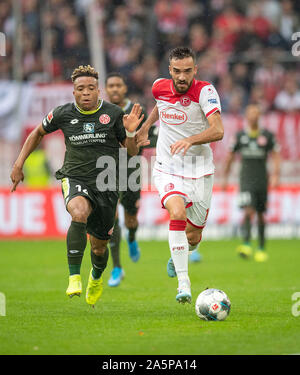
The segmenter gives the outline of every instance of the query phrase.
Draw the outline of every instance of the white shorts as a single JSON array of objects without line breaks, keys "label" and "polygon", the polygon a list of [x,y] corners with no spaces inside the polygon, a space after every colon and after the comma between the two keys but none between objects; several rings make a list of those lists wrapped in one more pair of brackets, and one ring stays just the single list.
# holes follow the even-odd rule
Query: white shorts
[{"label": "white shorts", "polygon": [[170,197],[175,196],[182,196],[185,202],[186,208],[187,221],[196,228],[204,228],[206,223],[210,207],[214,177],[213,174],[196,179],[185,178],[164,173],[154,169],[153,172],[153,179],[155,186],[158,190],[162,205],[163,208]]}]

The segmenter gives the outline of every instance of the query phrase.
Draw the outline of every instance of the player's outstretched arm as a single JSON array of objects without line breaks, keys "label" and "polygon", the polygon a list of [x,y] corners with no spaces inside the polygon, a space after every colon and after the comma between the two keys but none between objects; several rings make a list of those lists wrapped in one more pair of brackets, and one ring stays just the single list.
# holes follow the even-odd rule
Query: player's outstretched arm
[{"label": "player's outstretched arm", "polygon": [[127,137],[123,143],[123,144],[127,149],[129,155],[134,156],[132,155],[137,155],[139,150],[139,146],[138,146],[135,138],[136,132],[136,130],[142,121],[144,117],[144,114],[142,114],[142,107],[137,103],[135,103],[130,113],[123,116],[123,122],[126,132]]},{"label": "player's outstretched arm", "polygon": [[149,130],[154,123],[159,120],[159,115],[157,107],[157,105],[155,105],[148,118],[147,119],[143,124],[136,134],[136,139],[138,147],[144,146],[150,143],[150,141],[148,141],[148,138]]},{"label": "player's outstretched arm", "polygon": [[16,190],[16,188],[20,181],[23,181],[24,177],[23,170],[23,166],[28,156],[34,151],[41,141],[43,137],[46,133],[41,124],[35,128],[29,135],[26,140],[22,148],[18,157],[13,166],[12,171],[10,177],[13,184],[11,191],[12,192]]},{"label": "player's outstretched arm", "polygon": [[277,188],[279,184],[280,176],[280,167],[281,161],[280,152],[278,151],[272,151],[271,157],[272,157],[273,168],[272,169],[272,173],[270,177],[270,184],[272,188]]},{"label": "player's outstretched arm", "polygon": [[184,156],[187,151],[191,146],[195,145],[199,145],[208,143],[222,140],[224,133],[224,129],[220,113],[218,112],[212,114],[208,119],[209,127],[202,132],[189,137],[183,139],[176,142],[170,146],[172,155],[176,154],[182,151]]},{"label": "player's outstretched arm", "polygon": [[228,178],[234,158],[234,152],[230,151],[227,156],[225,160],[224,168],[223,172],[222,181],[221,185],[223,190],[226,190],[227,188],[228,182]]}]

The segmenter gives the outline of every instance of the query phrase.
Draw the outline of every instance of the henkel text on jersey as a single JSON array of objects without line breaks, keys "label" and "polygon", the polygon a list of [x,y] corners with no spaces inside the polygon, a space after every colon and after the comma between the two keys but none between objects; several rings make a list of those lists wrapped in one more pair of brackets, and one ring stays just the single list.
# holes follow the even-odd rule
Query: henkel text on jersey
[{"label": "henkel text on jersey", "polygon": [[219,96],[214,86],[207,82],[203,81],[198,81],[194,79],[191,86],[187,92],[183,94],[177,93],[171,79],[159,79],[154,82],[152,89],[153,95],[156,100],[159,114],[160,124],[159,134],[156,149],[157,156],[155,166],[156,169],[162,172],[176,175],[188,178],[199,178],[205,175],[214,173],[214,168],[212,151],[209,144],[197,145],[191,146],[184,157],[182,151],[181,153],[171,156],[170,146],[177,141],[200,133],[209,127],[208,118],[217,111],[221,112],[221,108]]}]

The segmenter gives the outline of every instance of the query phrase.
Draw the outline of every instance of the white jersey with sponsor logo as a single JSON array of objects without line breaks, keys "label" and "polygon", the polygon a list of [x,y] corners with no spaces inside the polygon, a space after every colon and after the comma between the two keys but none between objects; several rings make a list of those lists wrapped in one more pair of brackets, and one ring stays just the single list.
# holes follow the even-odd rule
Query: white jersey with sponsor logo
[{"label": "white jersey with sponsor logo", "polygon": [[153,95],[157,103],[160,122],[159,134],[156,149],[157,156],[154,168],[159,171],[187,178],[199,178],[205,175],[214,173],[214,167],[212,151],[209,144],[197,145],[192,145],[184,157],[182,150],[179,154],[171,155],[170,146],[177,141],[190,136],[200,133],[209,127],[208,121],[208,117],[217,111],[221,112],[220,100],[217,92],[213,85],[207,82],[194,80],[191,86],[187,92],[183,94],[176,93],[172,79],[159,79],[154,82],[152,89]]}]

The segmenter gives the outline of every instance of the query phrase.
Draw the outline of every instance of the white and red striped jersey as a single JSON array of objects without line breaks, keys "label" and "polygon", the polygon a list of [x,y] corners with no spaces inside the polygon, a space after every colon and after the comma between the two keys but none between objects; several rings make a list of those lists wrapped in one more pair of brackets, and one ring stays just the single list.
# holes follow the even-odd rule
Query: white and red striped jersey
[{"label": "white and red striped jersey", "polygon": [[221,112],[221,108],[219,96],[213,85],[208,82],[200,81],[194,79],[191,86],[187,92],[183,94],[177,93],[171,79],[159,79],[154,82],[152,89],[153,95],[157,103],[160,122],[159,134],[156,149],[157,156],[154,168],[162,172],[176,175],[188,178],[199,178],[205,175],[214,173],[214,167],[212,151],[209,144],[197,145],[193,145],[187,152],[185,158],[182,153],[171,155],[170,146],[177,141],[190,136],[200,133],[209,127],[208,121],[208,117],[217,111]]}]

